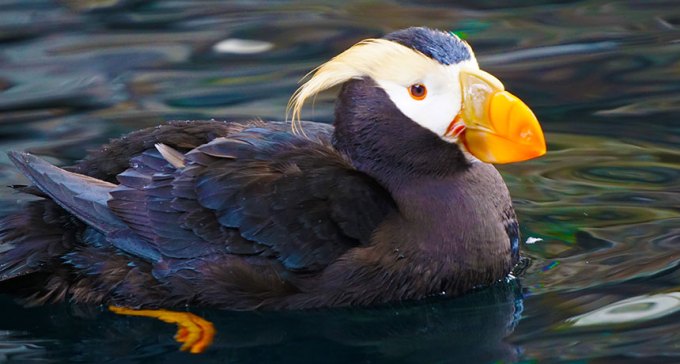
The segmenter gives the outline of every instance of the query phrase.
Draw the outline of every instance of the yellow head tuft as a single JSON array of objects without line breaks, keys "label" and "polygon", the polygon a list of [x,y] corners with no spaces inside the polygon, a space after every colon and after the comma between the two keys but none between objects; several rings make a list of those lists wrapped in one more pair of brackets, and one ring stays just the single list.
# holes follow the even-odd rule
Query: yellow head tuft
[{"label": "yellow head tuft", "polygon": [[420,77],[433,67],[443,67],[438,62],[415,50],[395,42],[383,39],[367,39],[358,43],[311,72],[311,76],[293,95],[288,104],[288,112],[292,112],[293,132],[297,133],[300,123],[301,110],[306,100],[320,92],[347,81],[364,77],[392,81],[406,86],[418,82]]}]

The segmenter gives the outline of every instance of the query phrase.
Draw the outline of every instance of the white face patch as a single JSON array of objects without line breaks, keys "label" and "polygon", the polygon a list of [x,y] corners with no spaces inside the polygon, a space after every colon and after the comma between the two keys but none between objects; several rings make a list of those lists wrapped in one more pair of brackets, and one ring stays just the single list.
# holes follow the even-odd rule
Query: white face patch
[{"label": "white face patch", "polygon": [[[471,68],[478,68],[477,64],[473,59],[456,64],[447,66],[439,64],[426,69],[419,75],[409,72],[408,78],[392,78],[388,80],[375,79],[378,85],[385,90],[391,100],[403,114],[416,123],[442,137],[446,134],[448,128],[460,111],[462,102],[462,92],[459,77],[461,66]],[[426,96],[421,100],[414,99],[409,92],[409,87],[414,84],[423,84],[427,90]]]}]

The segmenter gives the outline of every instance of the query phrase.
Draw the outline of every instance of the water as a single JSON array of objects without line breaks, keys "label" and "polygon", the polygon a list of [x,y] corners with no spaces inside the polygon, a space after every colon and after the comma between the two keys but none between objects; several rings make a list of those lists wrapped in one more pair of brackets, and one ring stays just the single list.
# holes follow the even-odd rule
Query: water
[{"label": "water", "polygon": [[[366,309],[271,313],[242,313],[194,310],[216,323],[218,334],[214,347],[198,358],[179,352],[172,338],[174,327],[151,320],[116,316],[99,307],[64,305],[24,309],[8,297],[0,297],[0,361],[135,362],[183,362],[189,359],[217,362],[358,362],[373,363],[430,362],[680,362],[680,121],[680,8],[675,1],[520,1],[514,7],[499,8],[496,1],[458,1],[456,6],[440,1],[285,2],[1,0],[0,5],[0,150],[29,150],[49,157],[54,163],[69,164],[83,156],[84,151],[128,131],[175,119],[282,119],[288,99],[301,75],[357,41],[414,24],[455,30],[471,41],[481,65],[533,108],[545,129],[550,153],[539,160],[500,167],[512,194],[525,238],[533,238],[521,249],[533,262],[519,279],[458,299],[444,299]],[[328,92],[303,114],[312,120],[331,121],[333,94]],[[0,189],[0,214],[17,209],[27,198],[4,188]],[[26,182],[1,154],[0,186]]]}]

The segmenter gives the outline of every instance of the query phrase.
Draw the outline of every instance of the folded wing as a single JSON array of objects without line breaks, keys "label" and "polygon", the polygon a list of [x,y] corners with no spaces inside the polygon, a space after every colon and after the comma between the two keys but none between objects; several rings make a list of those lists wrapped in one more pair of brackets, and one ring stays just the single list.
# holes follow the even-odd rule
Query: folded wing
[{"label": "folded wing", "polygon": [[369,176],[355,170],[347,160],[323,140],[309,140],[279,129],[260,127],[245,128],[232,135],[218,138],[183,155],[168,147],[148,149],[131,159],[129,168],[117,176],[118,185],[60,169],[33,156],[16,153],[12,155],[13,160],[38,188],[69,212],[104,235],[107,242],[117,249],[153,264],[170,261],[188,261],[221,255],[255,256],[278,261],[285,269],[295,273],[320,270],[353,247],[369,244],[371,235],[375,228],[394,207],[389,194]]}]

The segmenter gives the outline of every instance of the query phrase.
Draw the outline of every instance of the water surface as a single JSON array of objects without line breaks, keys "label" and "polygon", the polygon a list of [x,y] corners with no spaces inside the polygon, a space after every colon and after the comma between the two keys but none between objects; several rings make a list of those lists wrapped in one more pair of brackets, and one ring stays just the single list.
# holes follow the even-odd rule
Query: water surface
[{"label": "water surface", "polygon": [[[193,310],[216,323],[218,334],[215,345],[198,359],[209,362],[363,362],[367,363],[446,362],[680,362],[680,111],[680,8],[675,1],[518,1],[511,7],[499,8],[496,1],[406,1],[292,2],[3,0],[0,4],[0,151],[27,150],[49,157],[54,163],[69,164],[84,156],[83,152],[124,133],[172,119],[283,119],[288,98],[305,73],[359,40],[408,26],[423,25],[456,31],[473,45],[481,66],[504,81],[506,87],[532,107],[545,129],[550,153],[538,160],[500,167],[513,197],[524,239],[532,238],[521,248],[532,263],[521,277],[459,299],[440,299],[375,308],[276,313],[245,313]],[[26,309],[7,297],[0,297],[0,361],[135,362],[185,362],[190,354],[178,353],[171,326],[150,320],[115,316],[101,308],[64,305]],[[305,118],[331,122],[334,93],[328,92],[304,112]],[[0,186],[26,182],[1,153],[0,158]],[[29,198],[0,188],[0,214],[15,210]]]}]

